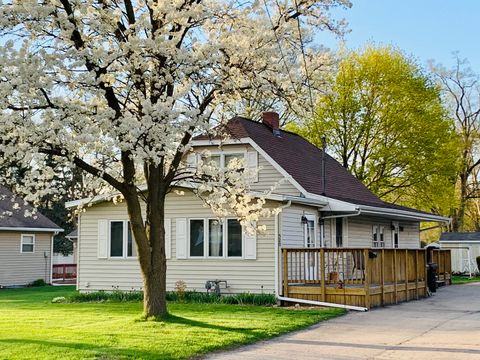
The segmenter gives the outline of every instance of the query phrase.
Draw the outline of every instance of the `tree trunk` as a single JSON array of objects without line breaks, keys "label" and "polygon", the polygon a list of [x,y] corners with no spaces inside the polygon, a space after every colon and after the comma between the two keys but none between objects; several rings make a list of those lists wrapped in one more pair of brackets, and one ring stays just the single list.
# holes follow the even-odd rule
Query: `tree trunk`
[{"label": "tree trunk", "polygon": [[138,258],[143,278],[144,292],[144,317],[162,317],[167,314],[166,297],[166,269],[164,215],[166,193],[165,188],[158,185],[158,182],[149,187],[148,194],[146,217],[145,222],[143,220],[139,197],[135,188],[127,192],[125,196],[132,230],[137,246]]}]

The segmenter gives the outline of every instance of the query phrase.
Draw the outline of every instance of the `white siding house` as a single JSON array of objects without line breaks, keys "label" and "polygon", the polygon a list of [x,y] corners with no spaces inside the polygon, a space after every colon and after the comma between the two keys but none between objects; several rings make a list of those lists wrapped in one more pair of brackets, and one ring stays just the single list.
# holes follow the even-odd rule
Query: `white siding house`
[{"label": "white siding house", "polygon": [[[31,207],[24,204],[23,200],[15,196],[5,188],[0,185],[0,287],[19,286],[26,285],[41,278],[47,283],[51,283],[53,235],[63,230],[40,213],[35,217],[25,217],[25,210],[32,211]],[[19,204],[18,208],[13,204]]]},{"label": "white siding house", "polygon": [[[266,225],[266,231],[253,236],[245,234],[232,217],[218,219],[195,194],[192,188],[182,186],[183,196],[173,192],[166,197],[166,217],[167,289],[172,290],[178,280],[185,281],[189,290],[204,291],[207,280],[225,280],[228,286],[222,293],[254,292],[279,293],[280,272],[279,255],[281,248],[328,247],[351,247],[420,248],[419,225],[421,221],[447,221],[442,217],[382,202],[334,160],[299,136],[278,129],[278,124],[254,122],[243,118],[234,118],[227,127],[235,130],[236,137],[226,142],[199,136],[194,142],[195,151],[185,159],[191,165],[197,162],[201,152],[206,149],[218,157],[235,154],[244,157],[249,167],[258,169],[258,177],[250,186],[252,193],[265,192],[269,207],[283,208],[279,215],[261,219],[258,225]],[[101,198],[74,201],[67,205],[72,208],[86,202],[90,204],[79,217],[78,234],[78,265],[77,288],[84,291],[121,289],[126,290],[142,289],[142,281],[133,241],[127,230],[128,218],[125,203],[114,204]]]}]

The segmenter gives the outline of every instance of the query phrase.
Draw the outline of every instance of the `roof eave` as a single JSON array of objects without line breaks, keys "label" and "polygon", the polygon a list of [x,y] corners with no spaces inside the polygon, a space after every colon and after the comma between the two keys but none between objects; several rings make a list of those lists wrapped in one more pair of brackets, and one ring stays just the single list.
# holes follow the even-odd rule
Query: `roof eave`
[{"label": "roof eave", "polygon": [[44,232],[55,233],[64,232],[64,229],[60,228],[43,228],[25,227],[0,227],[0,231],[19,231],[38,232]]},{"label": "roof eave", "polygon": [[360,210],[363,214],[380,215],[403,217],[409,219],[422,221],[448,223],[452,220],[449,218],[431,214],[425,214],[417,213],[409,211],[396,209],[392,209],[363,205],[359,205]]}]

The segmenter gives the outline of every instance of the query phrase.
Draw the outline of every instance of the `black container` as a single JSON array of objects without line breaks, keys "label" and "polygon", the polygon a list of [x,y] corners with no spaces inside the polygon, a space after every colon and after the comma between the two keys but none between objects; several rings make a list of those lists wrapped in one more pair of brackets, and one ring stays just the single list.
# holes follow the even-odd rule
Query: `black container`
[{"label": "black container", "polygon": [[427,284],[430,291],[431,293],[436,292],[437,286],[436,278],[438,265],[435,263],[429,263],[427,266]]}]

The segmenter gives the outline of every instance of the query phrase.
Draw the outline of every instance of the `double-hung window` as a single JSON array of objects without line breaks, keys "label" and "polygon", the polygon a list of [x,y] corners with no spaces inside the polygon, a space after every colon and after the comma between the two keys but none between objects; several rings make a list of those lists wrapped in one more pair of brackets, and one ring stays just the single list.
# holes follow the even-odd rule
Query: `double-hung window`
[{"label": "double-hung window", "polygon": [[136,247],[129,222],[122,220],[111,220],[110,223],[109,235],[110,243],[110,257],[115,258],[136,257],[137,255]]},{"label": "double-hung window", "polygon": [[34,253],[35,241],[35,235],[31,234],[22,234],[21,237],[21,253]]},{"label": "double-hung window", "polygon": [[212,162],[214,163],[216,167],[220,168],[224,168],[228,166],[229,163],[233,160],[238,159],[243,160],[246,156],[242,153],[213,153],[207,157],[203,157],[203,162],[208,164]]},{"label": "double-hung window", "polygon": [[384,248],[385,246],[384,230],[384,226],[377,225],[373,225],[372,231],[373,235],[373,239],[372,246],[375,248]]},{"label": "double-hung window", "polygon": [[235,219],[227,219],[209,218],[207,219],[189,219],[189,256],[193,258],[198,257],[220,258],[231,257],[242,257],[243,253],[243,237],[241,224]]}]

